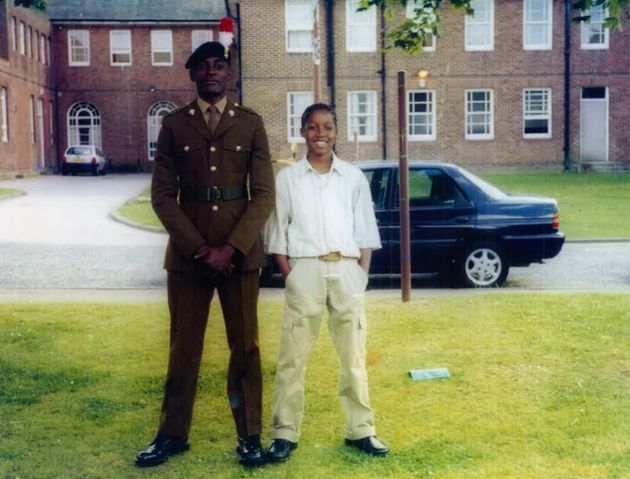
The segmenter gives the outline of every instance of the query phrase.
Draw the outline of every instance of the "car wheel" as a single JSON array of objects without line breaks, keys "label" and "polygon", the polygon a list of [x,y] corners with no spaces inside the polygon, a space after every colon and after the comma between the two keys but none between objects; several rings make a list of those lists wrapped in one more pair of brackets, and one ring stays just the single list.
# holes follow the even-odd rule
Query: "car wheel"
[{"label": "car wheel", "polygon": [[463,286],[483,288],[501,286],[505,283],[509,270],[509,264],[506,256],[503,250],[499,245],[492,243],[475,243],[466,249],[458,266],[460,280]]},{"label": "car wheel", "polygon": [[62,167],[62,168],[61,172],[62,176],[66,176],[68,175],[68,171],[66,167]]},{"label": "car wheel", "polygon": [[99,167],[95,166],[93,167],[91,172],[92,176],[97,176],[98,174],[98,168]]}]

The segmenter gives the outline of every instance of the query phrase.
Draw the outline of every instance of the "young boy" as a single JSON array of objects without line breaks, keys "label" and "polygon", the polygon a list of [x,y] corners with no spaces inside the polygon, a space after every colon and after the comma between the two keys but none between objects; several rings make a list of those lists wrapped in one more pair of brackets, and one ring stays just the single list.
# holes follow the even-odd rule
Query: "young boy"
[{"label": "young boy", "polygon": [[285,279],[285,307],[272,412],[272,441],[267,457],[270,462],[284,462],[297,446],[304,407],[304,381],[307,356],[317,337],[324,308],[328,308],[330,333],[339,358],[339,396],[346,420],[345,443],[369,454],[382,457],[390,451],[375,435],[374,418],[369,402],[365,359],[366,325],[364,309],[364,298],[372,250],[381,247],[369,186],[361,170],[337,157],[333,151],[336,133],[336,117],[327,104],[317,103],[304,110],[301,121],[301,133],[306,142],[307,154],[301,161],[280,171],[276,179],[276,207],[265,228],[265,251],[274,257]]}]

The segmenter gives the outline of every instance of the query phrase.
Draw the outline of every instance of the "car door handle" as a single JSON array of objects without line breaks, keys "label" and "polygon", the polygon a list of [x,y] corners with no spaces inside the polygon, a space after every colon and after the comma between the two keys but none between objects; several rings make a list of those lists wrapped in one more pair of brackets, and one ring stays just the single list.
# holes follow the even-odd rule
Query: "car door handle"
[{"label": "car door handle", "polygon": [[470,221],[472,217],[468,216],[458,216],[454,218],[454,222],[459,223],[466,223]]}]

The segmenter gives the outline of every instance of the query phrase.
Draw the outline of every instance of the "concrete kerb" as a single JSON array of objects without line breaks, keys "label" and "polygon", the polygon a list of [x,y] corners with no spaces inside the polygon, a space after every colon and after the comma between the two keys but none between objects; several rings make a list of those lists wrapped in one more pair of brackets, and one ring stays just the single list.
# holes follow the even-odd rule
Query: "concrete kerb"
[{"label": "concrete kerb", "polygon": [[115,221],[119,222],[128,226],[132,227],[146,231],[162,234],[166,234],[166,232],[163,228],[147,225],[143,225],[132,221],[125,218],[118,213],[119,208],[109,213],[109,217]]}]

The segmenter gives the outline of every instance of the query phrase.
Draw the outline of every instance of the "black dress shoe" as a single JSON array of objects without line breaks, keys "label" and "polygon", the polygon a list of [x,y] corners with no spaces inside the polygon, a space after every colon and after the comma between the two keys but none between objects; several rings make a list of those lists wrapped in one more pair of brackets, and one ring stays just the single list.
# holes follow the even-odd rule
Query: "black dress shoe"
[{"label": "black dress shoe", "polygon": [[240,464],[246,467],[258,467],[264,465],[266,462],[264,451],[261,444],[259,435],[252,436],[249,436],[245,439],[240,437],[239,436],[236,451],[240,458],[239,460]]},{"label": "black dress shoe", "polygon": [[135,464],[139,467],[149,467],[156,466],[165,462],[170,455],[187,451],[190,447],[188,440],[182,437],[157,435],[153,442],[146,448],[138,453],[135,459]]},{"label": "black dress shoe", "polygon": [[363,452],[376,456],[384,456],[389,453],[389,449],[378,437],[374,435],[375,436],[368,436],[357,440],[345,439],[345,444],[355,447]]},{"label": "black dress shoe", "polygon": [[277,463],[286,461],[290,457],[291,451],[297,448],[299,444],[283,439],[274,439],[271,444],[269,448],[267,453],[267,457],[270,462]]}]

